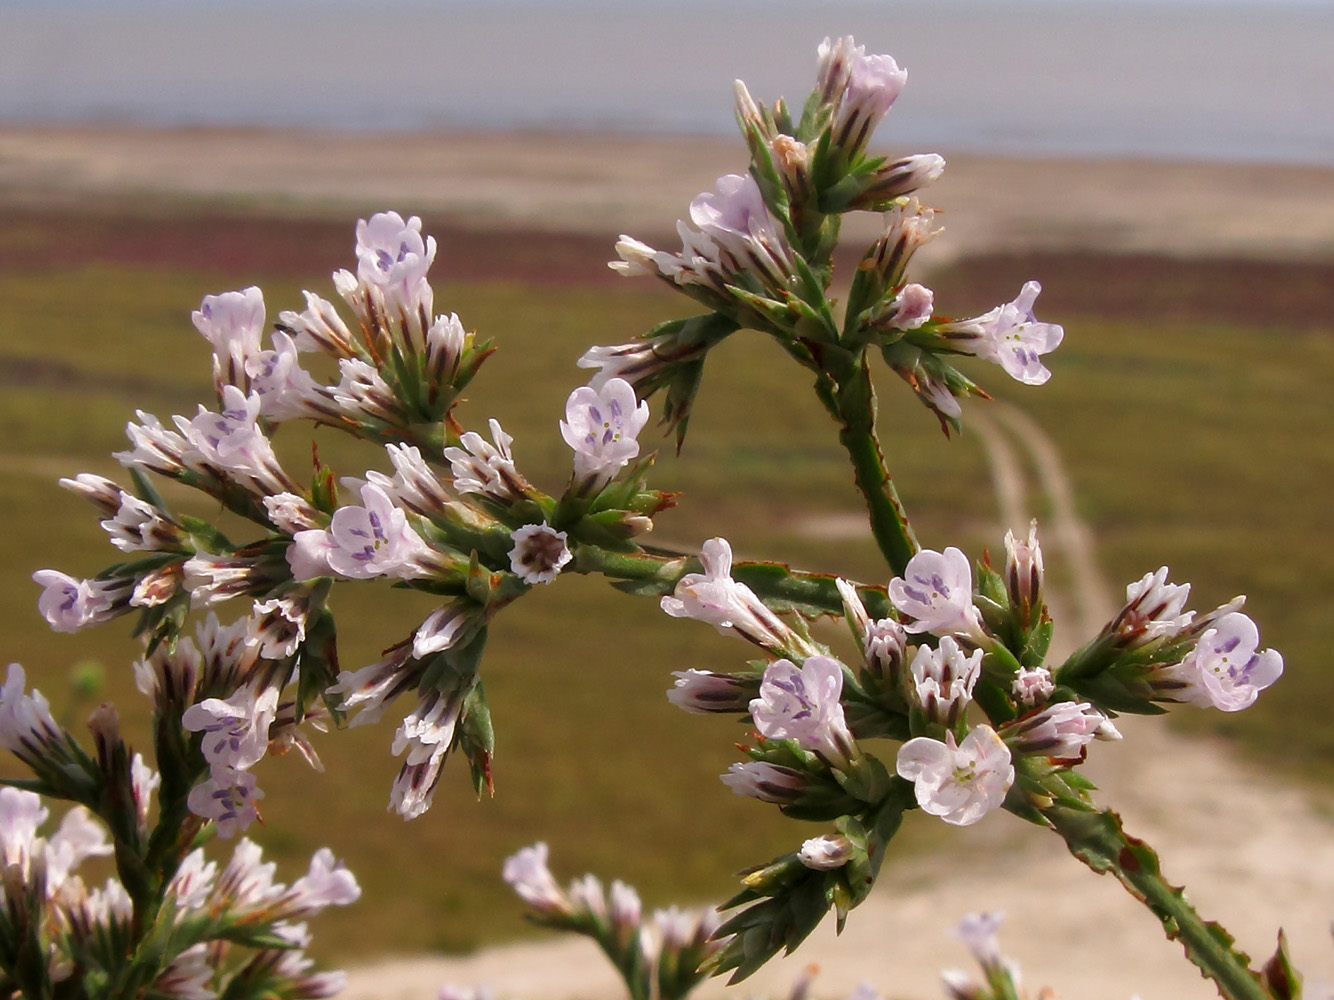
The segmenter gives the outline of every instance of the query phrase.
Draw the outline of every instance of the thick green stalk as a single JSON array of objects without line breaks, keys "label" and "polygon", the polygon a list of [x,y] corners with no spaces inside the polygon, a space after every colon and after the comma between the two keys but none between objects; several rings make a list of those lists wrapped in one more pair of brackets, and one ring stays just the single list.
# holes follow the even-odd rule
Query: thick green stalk
[{"label": "thick green stalk", "polygon": [[872,533],[894,575],[903,576],[908,562],[920,548],[887,469],[875,432],[875,398],[865,354],[861,352],[847,367],[847,371],[835,373],[838,386],[835,398],[840,426],[839,439],[852,461],[856,484],[867,504]]},{"label": "thick green stalk", "polygon": [[1099,812],[1052,804],[1041,812],[1066,842],[1072,854],[1099,874],[1110,873],[1158,917],[1169,939],[1180,940],[1190,961],[1218,986],[1221,995],[1229,1000],[1273,1000],[1258,974],[1250,968],[1247,956],[1233,949],[1234,940],[1220,925],[1203,920],[1186,900],[1182,890],[1169,884],[1162,876],[1155,852],[1141,841],[1124,833],[1119,818],[1111,811]]}]

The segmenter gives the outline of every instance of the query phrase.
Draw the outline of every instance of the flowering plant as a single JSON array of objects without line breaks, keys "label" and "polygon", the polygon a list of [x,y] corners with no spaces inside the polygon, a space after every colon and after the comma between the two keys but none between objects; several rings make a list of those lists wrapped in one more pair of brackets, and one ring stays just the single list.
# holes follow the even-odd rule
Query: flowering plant
[{"label": "flowering plant", "polygon": [[[0,995],[310,997],[334,993],[338,977],[309,971],[304,919],[358,897],[355,879],[323,850],[288,888],[243,837],[220,874],[209,842],[239,837],[259,817],[256,763],[292,747],[317,767],[309,730],[373,723],[407,695],[390,751],[403,760],[388,801],[407,820],[426,814],[450,754],[465,758],[477,794],[493,791],[494,730],[481,670],[487,633],[506,606],[570,573],[591,575],[759,647],[758,658],[728,671],[680,670],[668,698],[687,712],[741,717],[752,736],[723,780],[732,790],[829,829],[742,873],[740,890],[714,913],[655,912],[646,920],[634,889],[588,876],[560,889],[541,843],[512,856],[503,873],[542,923],[594,937],[639,998],[683,996],[710,973],[743,980],[780,951],[792,951],[831,910],[840,926],[869,893],[906,812],[918,808],[952,826],[972,826],[1000,808],[1057,833],[1080,861],[1125,883],[1228,998],[1294,997],[1294,978],[1282,950],[1258,972],[1162,878],[1154,851],[1125,833],[1078,770],[1094,741],[1121,739],[1112,719],[1182,701],[1236,712],[1283,672],[1237,600],[1197,617],[1164,568],[1128,586],[1122,610],[1064,662],[1054,662],[1039,533],[1005,537],[1005,565],[921,547],[891,481],[878,435],[871,364],[878,355],[950,433],[961,428],[964,401],[987,394],[954,365],[960,355],[988,359],[1021,384],[1042,385],[1064,330],[1033,316],[1039,285],[1028,281],[1013,300],[972,319],[937,315],[932,290],[905,279],[913,254],[939,231],[917,194],[944,169],[936,154],[890,159],[868,152],[868,139],[905,85],[906,71],[844,38],[820,45],[815,87],[797,118],[781,100],[766,107],[736,84],[737,117],[751,154],[748,174],[727,176],[691,203],[677,253],[622,236],[613,270],[658,279],[705,309],[623,344],[590,348],[577,362],[594,375],[570,394],[559,432],[573,454],[565,488],[546,494],[520,473],[512,439],[493,418],[485,435],[460,425],[455,404],[493,350],[452,315],[437,314],[428,275],[437,247],[416,218],[385,211],[356,226],[356,268],[332,276],[344,309],[308,291],[304,311],[281,311],[265,348],[266,303],[258,287],[206,296],[192,320],[211,346],[215,404],[166,424],[141,411],[127,429],[132,448],[117,454],[132,486],[85,474],[61,482],[93,504],[122,559],[88,581],[43,569],[38,607],[53,629],[71,631],[132,614],[145,645],[135,679],[154,707],[152,762],[127,747],[110,706],[91,717],[92,753],[59,724],[16,664],[0,692],[0,739],[32,773],[0,791],[6,908],[0,923]],[[642,540],[678,496],[648,485],[654,460],[639,445],[654,395],[680,450],[710,350],[744,328],[766,335],[808,373],[845,449],[889,578],[884,586],[735,558],[725,538],[705,540],[697,557]],[[372,664],[341,670],[330,592],[384,581],[435,597],[438,606]],[[307,421],[380,445],[391,469],[342,479],[320,464],[307,484],[285,470],[270,441],[277,427]],[[989,985],[946,979],[955,996],[1013,996],[1016,987],[994,944],[994,919],[977,917],[960,932],[978,956]],[[830,296],[842,214],[882,212],[885,231],[862,255],[841,302]],[[172,510],[153,477],[204,492],[248,535]],[[116,875],[90,891],[73,870],[94,855],[112,856]],[[54,835],[39,837],[46,799],[73,803]],[[818,622],[842,621],[854,645],[842,659]],[[324,357],[332,382],[303,367],[302,354]],[[215,609],[240,597],[244,612],[224,625]]]}]

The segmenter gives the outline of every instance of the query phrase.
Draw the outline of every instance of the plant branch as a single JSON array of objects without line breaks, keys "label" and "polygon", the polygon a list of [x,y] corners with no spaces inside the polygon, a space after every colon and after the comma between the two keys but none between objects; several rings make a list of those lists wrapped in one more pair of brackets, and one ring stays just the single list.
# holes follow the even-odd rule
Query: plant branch
[{"label": "plant branch", "polygon": [[1040,811],[1065,840],[1072,854],[1098,874],[1111,873],[1159,919],[1169,939],[1181,941],[1188,959],[1217,984],[1221,995],[1229,1000],[1274,1000],[1259,975],[1249,967],[1249,957],[1233,948],[1234,938],[1218,924],[1204,920],[1185,899],[1183,890],[1168,883],[1162,876],[1157,855],[1146,843],[1125,833],[1118,816],[1110,810],[1100,812],[1054,804]]}]

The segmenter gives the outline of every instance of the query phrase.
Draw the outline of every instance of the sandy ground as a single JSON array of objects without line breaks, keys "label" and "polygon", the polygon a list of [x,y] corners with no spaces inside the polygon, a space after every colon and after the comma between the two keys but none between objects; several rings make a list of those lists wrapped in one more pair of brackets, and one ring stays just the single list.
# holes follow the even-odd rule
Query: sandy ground
[{"label": "sandy ground", "polygon": [[[738,143],[559,135],[366,136],[131,130],[0,130],[0,205],[57,205],[94,195],[108,203],[183,198],[300,217],[362,214],[381,208],[443,215],[461,225],[516,231],[539,229],[603,236],[668,232],[690,198],[723,173],[744,168]],[[818,996],[844,996],[864,980],[885,996],[938,997],[938,969],[969,964],[962,948],[944,932],[969,910],[1002,909],[1008,913],[1002,943],[1028,970],[1031,984],[1050,983],[1066,1000],[1191,1000],[1215,995],[1117,883],[1089,875],[1050,835],[1002,815],[964,832],[942,829],[942,851],[927,862],[888,866],[880,885],[838,939],[826,925],[791,959],[771,965],[737,993],[779,996],[806,965],[819,964]],[[1125,162],[995,160],[946,154],[951,166],[928,200],[946,211],[947,237],[928,248],[938,263],[965,252],[1094,250],[1295,261],[1334,260],[1334,170]],[[1159,849],[1169,878],[1187,884],[1201,912],[1227,926],[1254,957],[1269,954],[1279,924],[1287,928],[1299,966],[1314,980],[1333,980],[1334,836],[1329,800],[1278,784],[1210,741],[1183,741],[1153,721],[1130,720],[1123,744],[1096,744],[1088,769],[1134,832]],[[501,998],[616,997],[619,985],[589,942],[559,940],[491,949],[462,960],[403,960],[351,970],[349,997],[431,998],[442,983],[489,984]],[[1002,523],[1021,525],[1040,490],[1058,514],[1047,528],[1048,558],[1072,560],[1078,585],[1060,600],[1069,612],[1092,623],[1105,620],[1118,595],[1097,573],[1089,531],[1079,520],[1055,450],[1021,411],[994,408],[977,429],[990,445]],[[1024,482],[1023,464],[1038,470],[1035,482]]]}]

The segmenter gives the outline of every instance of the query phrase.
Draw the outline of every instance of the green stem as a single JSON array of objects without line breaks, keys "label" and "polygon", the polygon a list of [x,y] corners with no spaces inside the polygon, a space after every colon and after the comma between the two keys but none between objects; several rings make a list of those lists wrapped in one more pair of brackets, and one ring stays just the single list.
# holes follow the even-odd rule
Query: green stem
[{"label": "green stem", "polygon": [[1141,841],[1124,833],[1119,818],[1111,811],[1099,812],[1053,804],[1041,812],[1066,842],[1072,854],[1099,874],[1110,873],[1157,916],[1170,940],[1180,940],[1190,961],[1218,986],[1221,995],[1229,1000],[1273,1000],[1257,973],[1250,969],[1248,956],[1233,949],[1234,940],[1220,925],[1203,920],[1186,900],[1183,891],[1169,884],[1162,876],[1155,852]]},{"label": "green stem", "polygon": [[920,548],[887,469],[875,432],[875,398],[864,351],[851,364],[848,371],[839,373],[836,401],[840,426],[839,439],[852,461],[856,483],[867,504],[872,533],[894,575],[903,576],[908,562]]}]

